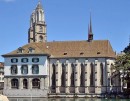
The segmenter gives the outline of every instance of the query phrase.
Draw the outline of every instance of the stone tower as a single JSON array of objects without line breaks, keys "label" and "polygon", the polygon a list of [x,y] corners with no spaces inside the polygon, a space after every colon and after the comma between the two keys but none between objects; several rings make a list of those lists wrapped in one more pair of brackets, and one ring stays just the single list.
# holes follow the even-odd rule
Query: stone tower
[{"label": "stone tower", "polygon": [[30,27],[28,33],[28,43],[37,42],[46,42],[47,41],[46,30],[46,26],[44,14],[44,10],[43,9],[40,1],[39,0],[37,7],[36,8],[32,13],[30,19]]}]

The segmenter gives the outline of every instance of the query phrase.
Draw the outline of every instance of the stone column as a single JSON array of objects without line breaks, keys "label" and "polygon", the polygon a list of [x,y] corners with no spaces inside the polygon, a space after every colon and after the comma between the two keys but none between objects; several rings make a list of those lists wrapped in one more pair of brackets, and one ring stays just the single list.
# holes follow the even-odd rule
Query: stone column
[{"label": "stone column", "polygon": [[9,89],[7,88],[8,86],[8,79],[6,78],[4,78],[4,89]]},{"label": "stone column", "polygon": [[65,67],[65,84],[66,88],[65,89],[65,93],[69,93],[69,73],[68,68],[69,70],[69,64],[68,60],[66,60]]},{"label": "stone column", "polygon": [[58,59],[55,65],[56,69],[56,93],[60,93],[59,88],[59,82],[60,84],[59,77],[60,79],[59,75],[59,71],[60,67],[59,66],[60,64]]},{"label": "stone column", "polygon": [[79,65],[78,60],[76,60],[75,67],[75,72],[74,76],[75,84],[75,93],[79,93],[79,81],[80,83],[79,79],[80,81],[79,76]]},{"label": "stone column", "polygon": [[11,78],[8,78],[8,89],[11,89]]},{"label": "stone column", "polygon": [[32,78],[29,78],[28,87],[30,89],[32,89]]},{"label": "stone column", "polygon": [[48,77],[47,75],[44,79],[44,88],[47,89],[48,89]]},{"label": "stone column", "polygon": [[87,73],[88,75],[87,70],[87,66],[88,60],[85,60],[84,67],[85,67],[85,71],[83,72],[85,72],[84,77],[85,75],[84,79],[85,77],[85,93],[88,93],[88,88],[87,77]]},{"label": "stone column", "polygon": [[19,89],[23,89],[23,78],[20,78],[19,81]]},{"label": "stone column", "polygon": [[44,89],[44,78],[42,77],[40,81],[40,89]]}]

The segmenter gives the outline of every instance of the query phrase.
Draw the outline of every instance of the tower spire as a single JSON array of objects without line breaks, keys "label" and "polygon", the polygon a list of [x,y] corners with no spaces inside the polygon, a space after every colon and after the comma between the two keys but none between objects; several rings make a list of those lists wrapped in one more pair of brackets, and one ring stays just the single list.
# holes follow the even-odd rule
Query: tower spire
[{"label": "tower spire", "polygon": [[88,26],[88,40],[89,42],[93,40],[93,36],[92,27],[91,14],[90,12],[90,24]]}]

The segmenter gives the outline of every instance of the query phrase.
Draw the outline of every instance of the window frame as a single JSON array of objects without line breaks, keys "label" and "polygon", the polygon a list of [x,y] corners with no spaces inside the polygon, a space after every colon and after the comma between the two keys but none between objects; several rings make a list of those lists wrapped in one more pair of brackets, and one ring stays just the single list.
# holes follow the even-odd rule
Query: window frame
[{"label": "window frame", "polygon": [[[16,58],[12,58],[11,61],[11,63],[17,63],[18,61],[18,59]],[[15,60],[15,61],[14,62],[14,60]]]},{"label": "window frame", "polygon": [[[32,62],[34,63],[38,63],[39,62],[39,58],[32,58]],[[37,59],[37,61],[34,60]]]},{"label": "window frame", "polygon": [[[28,65],[23,65],[21,67],[21,74],[27,75],[28,73]],[[25,66],[27,67],[27,73],[23,73],[24,69],[22,68]]]},{"label": "window frame", "polygon": [[[28,62],[28,58],[22,58],[21,61],[23,63],[27,63]],[[26,59],[26,61],[23,60]]]},{"label": "window frame", "polygon": [[[32,64],[32,74],[39,74],[39,65],[38,64],[34,64],[33,66]],[[34,66],[37,66],[38,70],[37,68],[37,71],[33,71],[35,70],[34,67]],[[37,67],[35,67],[35,68],[36,68]]]}]

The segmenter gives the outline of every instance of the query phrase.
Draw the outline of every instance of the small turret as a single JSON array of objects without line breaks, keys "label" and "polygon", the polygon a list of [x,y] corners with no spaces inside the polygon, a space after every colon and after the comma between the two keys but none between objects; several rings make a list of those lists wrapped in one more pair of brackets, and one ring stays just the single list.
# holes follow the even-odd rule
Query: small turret
[{"label": "small turret", "polygon": [[90,25],[88,25],[88,40],[90,43],[93,39],[93,35],[92,28],[91,15],[90,13]]}]

